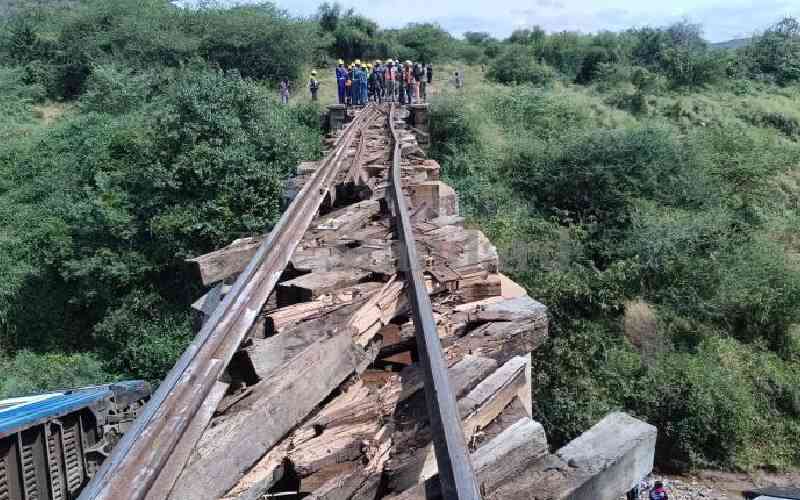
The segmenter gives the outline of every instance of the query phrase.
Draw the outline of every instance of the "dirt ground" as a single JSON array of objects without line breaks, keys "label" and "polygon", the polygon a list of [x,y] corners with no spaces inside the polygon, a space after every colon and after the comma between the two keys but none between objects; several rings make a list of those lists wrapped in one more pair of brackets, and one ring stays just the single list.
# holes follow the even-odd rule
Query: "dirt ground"
[{"label": "dirt ground", "polygon": [[731,500],[743,498],[742,492],[772,486],[800,486],[800,470],[784,473],[769,473],[761,471],[750,473],[733,473],[709,470],[702,470],[693,474],[681,475],[665,475],[655,474],[643,480],[640,492],[640,499],[645,500],[649,498],[649,490],[656,480],[661,480],[667,489],[670,500],[693,500],[697,499],[710,500]]}]

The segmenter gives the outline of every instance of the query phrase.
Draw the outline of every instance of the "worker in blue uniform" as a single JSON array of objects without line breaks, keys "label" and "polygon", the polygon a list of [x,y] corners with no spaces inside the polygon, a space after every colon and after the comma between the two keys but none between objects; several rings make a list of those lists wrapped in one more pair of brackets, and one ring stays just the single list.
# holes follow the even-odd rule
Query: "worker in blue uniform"
[{"label": "worker in blue uniform", "polygon": [[346,82],[348,78],[348,72],[344,65],[344,61],[341,59],[338,60],[338,65],[336,69],[336,76],[338,91],[338,100],[339,104],[345,104],[346,96]]},{"label": "worker in blue uniform", "polygon": [[361,105],[365,104],[366,85],[367,81],[366,76],[361,66],[361,62],[358,58],[355,62],[355,68],[353,74],[353,90],[352,90],[354,97],[352,102],[356,105]]}]

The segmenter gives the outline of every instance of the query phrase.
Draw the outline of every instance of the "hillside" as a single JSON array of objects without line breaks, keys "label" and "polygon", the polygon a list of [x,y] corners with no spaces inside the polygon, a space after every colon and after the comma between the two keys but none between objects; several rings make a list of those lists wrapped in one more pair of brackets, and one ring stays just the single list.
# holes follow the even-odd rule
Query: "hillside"
[{"label": "hillside", "polygon": [[[477,32],[456,39],[436,24],[414,24],[394,30],[336,5],[324,4],[314,18],[296,18],[270,5],[181,9],[164,0],[82,0],[66,12],[47,8],[4,20],[0,39],[0,397],[122,378],[161,379],[192,336],[191,302],[203,292],[188,275],[184,260],[270,229],[280,215],[283,183],[299,162],[321,155],[320,103],[310,103],[305,90],[309,68],[323,70],[324,97],[332,100],[334,60],[401,58],[435,63],[431,103],[433,150],[472,224],[483,229],[498,246],[506,270],[551,310],[552,337],[536,357],[536,412],[556,446],[573,438],[611,410],[623,409],[659,426],[658,460],[661,468],[787,469],[800,463],[800,151],[800,22],[786,18],[755,38],[746,50],[716,51],[689,22],[590,35],[569,32],[550,34],[539,28],[517,30],[505,41]],[[277,79],[290,78],[296,91],[287,107],[277,102]],[[445,82],[453,68],[465,68],[467,88],[458,91]]]},{"label": "hillside", "polygon": [[753,43],[753,39],[749,37],[747,38],[734,39],[726,41],[712,44],[712,47],[722,49],[739,49],[747,46]]}]

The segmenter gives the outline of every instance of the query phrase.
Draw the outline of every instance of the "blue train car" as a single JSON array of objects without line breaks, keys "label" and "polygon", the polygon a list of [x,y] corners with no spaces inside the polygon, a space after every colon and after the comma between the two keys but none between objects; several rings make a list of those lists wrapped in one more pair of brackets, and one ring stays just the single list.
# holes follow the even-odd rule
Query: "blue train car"
[{"label": "blue train car", "polygon": [[66,500],[76,498],[83,487],[99,468],[105,458],[133,421],[151,393],[150,385],[140,380],[0,401],[0,500]]}]

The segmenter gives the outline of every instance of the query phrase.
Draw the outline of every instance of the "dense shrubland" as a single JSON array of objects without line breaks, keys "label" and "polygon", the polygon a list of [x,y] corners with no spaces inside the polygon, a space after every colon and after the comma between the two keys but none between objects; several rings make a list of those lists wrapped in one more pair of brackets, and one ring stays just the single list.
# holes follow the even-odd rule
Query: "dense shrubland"
[{"label": "dense shrubland", "polygon": [[[201,292],[187,275],[182,259],[220,247],[236,237],[263,232],[279,219],[282,182],[301,159],[313,158],[321,153],[316,109],[278,106],[272,91],[275,78],[298,76],[303,61],[309,61],[315,48],[299,42],[317,29],[311,23],[293,19],[269,5],[231,9],[182,10],[159,0],[125,1],[84,1],[68,9],[54,8],[26,10],[5,22],[0,48],[0,103],[4,116],[0,130],[0,297],[0,374],[0,396],[126,377],[160,378],[170,367],[192,334],[188,304]],[[55,112],[61,115],[55,121],[40,119]]]},{"label": "dense shrubland", "polygon": [[[202,292],[186,275],[183,259],[215,249],[238,237],[265,232],[279,218],[282,182],[298,162],[320,155],[319,108],[310,105],[278,106],[274,94],[278,79],[288,78],[302,89],[306,68],[334,57],[363,58],[392,55],[413,60],[452,58],[451,48],[465,45],[434,24],[411,25],[403,29],[383,30],[374,22],[336,5],[323,5],[315,19],[296,18],[268,3],[227,8],[206,1],[196,8],[180,8],[165,0],[23,0],[9,5],[0,21],[0,248],[0,396],[122,377],[160,378],[192,336],[189,304]],[[36,368],[37,376],[18,368],[25,364]]]},{"label": "dense shrubland", "polygon": [[798,206],[800,199],[800,32],[796,20],[786,19],[737,50],[719,50],[704,42],[699,27],[688,23],[592,35],[520,30],[504,41],[476,31],[458,40],[433,23],[389,30],[336,4],[323,4],[314,19],[296,19],[269,5],[181,10],[164,0],[85,0],[14,9],[0,29],[0,372],[0,396],[128,377],[160,378],[192,335],[188,305],[201,291],[186,277],[183,259],[268,228],[279,218],[281,182],[299,161],[320,155],[317,109],[307,105],[278,106],[273,95],[277,78],[301,79],[306,68],[339,58],[397,58],[437,62],[459,60],[469,65],[466,90],[437,95],[432,111],[433,156],[439,158],[472,223],[480,225],[501,249],[505,268],[552,311],[552,337],[537,355],[537,413],[556,444],[572,438],[610,410],[623,408],[659,426],[659,462],[663,467],[785,467],[800,464],[800,248]]},{"label": "dense shrubland", "polygon": [[[509,85],[477,81],[463,93],[445,92],[432,107],[432,142],[448,179],[462,195],[462,209],[499,246],[506,269],[551,310],[551,340],[534,357],[540,372],[535,397],[538,415],[557,444],[575,437],[608,411],[623,408],[659,426],[658,461],[662,467],[678,469],[708,466],[732,468],[785,467],[800,465],[800,261],[798,255],[800,148],[797,130],[800,89],[788,79],[798,40],[787,19],[738,52],[720,52],[705,44],[691,25],[592,36],[518,31],[490,68],[486,76]],[[670,64],[677,56],[696,60],[675,67],[694,69],[682,75]],[[778,52],[783,63],[762,63],[770,49]],[[674,48],[670,40],[690,40]]]}]

